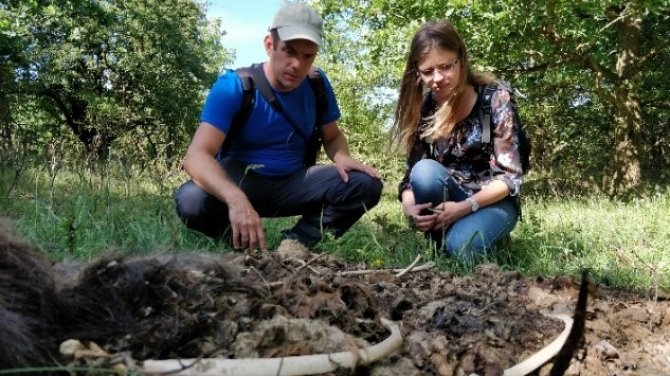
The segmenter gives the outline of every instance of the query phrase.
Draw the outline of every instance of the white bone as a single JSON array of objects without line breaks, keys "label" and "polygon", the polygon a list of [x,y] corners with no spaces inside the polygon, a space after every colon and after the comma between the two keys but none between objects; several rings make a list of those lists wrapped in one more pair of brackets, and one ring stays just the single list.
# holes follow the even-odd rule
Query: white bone
[{"label": "white bone", "polygon": [[546,315],[549,317],[560,319],[565,323],[565,328],[559,336],[547,346],[535,353],[520,363],[504,371],[504,376],[524,376],[534,371],[546,363],[551,359],[556,356],[566,341],[573,324],[573,319],[569,316],[560,314],[558,315]]},{"label": "white bone", "polygon": [[334,371],[341,367],[352,368],[358,365],[364,365],[372,363],[386,357],[399,348],[403,342],[399,327],[395,323],[382,318],[381,323],[391,331],[391,335],[382,342],[366,348],[355,351],[326,354],[297,356],[278,358],[234,359],[211,358],[205,359],[185,359],[147,360],[143,362],[142,371],[146,374],[192,375],[245,376],[296,376],[321,374]]}]

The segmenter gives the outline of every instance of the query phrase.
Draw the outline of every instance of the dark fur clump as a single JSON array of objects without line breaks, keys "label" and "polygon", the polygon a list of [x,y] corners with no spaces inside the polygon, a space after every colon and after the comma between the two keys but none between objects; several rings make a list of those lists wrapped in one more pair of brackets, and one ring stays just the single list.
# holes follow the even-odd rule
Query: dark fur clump
[{"label": "dark fur clump", "polygon": [[[71,321],[69,335],[74,338],[110,344],[114,347],[129,349],[137,359],[177,356],[188,357],[203,356],[202,349],[193,345],[199,338],[216,333],[225,334],[218,316],[226,312],[221,306],[220,295],[235,293],[256,295],[256,291],[240,283],[222,258],[214,255],[192,253],[167,256],[154,256],[135,259],[125,259],[120,256],[106,256],[91,264],[84,269],[77,284],[73,288],[62,291],[60,298],[69,303],[66,311],[61,312],[58,318],[59,322]],[[215,342],[223,342],[226,338],[216,338]]]},{"label": "dark fur clump", "polygon": [[[15,239],[5,227],[0,227],[0,349],[0,369],[52,365],[59,361],[58,347],[61,342],[69,338],[96,342],[110,351],[122,349],[131,352],[136,359],[161,358],[173,356],[192,357],[203,356],[203,348],[194,345],[201,336],[217,334],[212,340],[213,347],[228,340],[220,315],[226,315],[225,305],[236,299],[229,296],[259,295],[257,291],[241,282],[226,261],[219,255],[199,254],[160,255],[129,259],[119,255],[107,255],[87,265],[68,269],[69,276],[63,276],[60,268],[54,269],[51,263],[41,252]],[[234,304],[229,304],[229,311],[234,310]]]},{"label": "dark fur clump", "polygon": [[52,361],[51,354],[56,343],[53,338],[54,328],[52,310],[57,300],[54,290],[54,282],[49,261],[40,253],[14,237],[7,223],[0,223],[0,349],[0,369],[43,364]]}]

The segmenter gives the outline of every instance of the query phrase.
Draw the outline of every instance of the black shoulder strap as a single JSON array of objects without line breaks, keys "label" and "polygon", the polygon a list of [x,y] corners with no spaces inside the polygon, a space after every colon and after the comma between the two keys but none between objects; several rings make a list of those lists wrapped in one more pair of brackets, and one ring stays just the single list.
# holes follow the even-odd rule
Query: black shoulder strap
[{"label": "black shoulder strap", "polygon": [[316,106],[317,122],[321,114],[325,113],[328,105],[326,88],[324,82],[320,69],[314,68],[309,70],[308,76],[309,82],[313,91],[315,95],[316,101]]},{"label": "black shoulder strap", "polygon": [[[241,108],[235,116],[232,121],[231,131],[239,128],[246,123],[252,111],[255,97],[254,92],[256,81],[259,91],[272,107],[279,112],[283,111],[281,104],[274,94],[265,75],[263,73],[261,64],[254,64],[249,67],[242,67],[235,70],[242,82],[243,90],[243,100]],[[321,72],[318,68],[314,68],[309,71],[308,75],[309,83],[315,95],[316,101],[316,110],[317,116],[324,113],[327,108],[327,93]]]},{"label": "black shoulder strap", "polygon": [[[281,103],[273,92],[269,83],[262,69],[262,64],[254,64],[249,67],[242,67],[235,70],[241,81],[243,88],[243,101],[240,109],[233,119],[229,133],[228,138],[240,131],[242,127],[248,120],[253,109],[255,98],[254,90],[257,88],[261,94],[276,111],[285,115]],[[309,83],[315,95],[317,120],[327,109],[327,94],[324,82],[319,69],[315,68],[310,70],[308,75]],[[292,119],[288,118],[286,119],[293,125]],[[304,138],[308,139],[305,135],[301,134]]]},{"label": "black shoulder strap", "polygon": [[[307,165],[313,165],[316,161],[317,154],[323,142],[323,135],[318,122],[327,109],[328,105],[328,96],[323,76],[318,68],[309,69],[308,77],[310,86],[315,96],[316,112],[316,122],[311,136],[303,134],[293,121],[290,116],[284,112],[280,102],[275,95],[262,69],[262,64],[254,64],[250,67],[242,67],[235,70],[241,81],[243,88],[243,101],[240,109],[233,119],[229,133],[226,138],[228,140],[238,133],[248,120],[253,110],[255,98],[255,90],[257,87],[261,94],[276,111],[284,115],[289,123],[295,128],[299,135],[307,141],[308,149],[306,152],[305,161]],[[230,143],[224,143],[218,155],[225,155],[226,150]]]},{"label": "black shoulder strap", "polygon": [[489,84],[480,86],[478,93],[480,104],[479,119],[482,126],[482,143],[491,143],[492,138],[491,115],[491,99],[493,94],[497,89],[497,85],[493,84]]},{"label": "black shoulder strap", "polygon": [[252,77],[261,95],[265,98],[275,111],[282,114],[283,110],[281,104],[275,95],[263,70],[262,64],[253,64],[250,69]]},{"label": "black shoulder strap", "polygon": [[[251,66],[251,76],[256,84],[260,93],[275,111],[284,115],[284,116],[293,127],[298,134],[306,141],[310,140],[310,135],[302,132],[289,113],[285,112],[281,104],[272,90],[261,64],[255,64]],[[320,73],[317,69],[311,69],[308,74],[309,82],[316,99],[316,116],[317,120],[328,105],[325,85]],[[317,133],[320,128],[315,125]]]},{"label": "black shoulder strap", "polygon": [[[293,119],[291,115],[283,110],[283,108],[280,102],[275,95],[264,72],[261,64],[254,64],[251,68],[252,78],[256,84],[257,87],[262,96],[266,99],[271,106],[277,113],[281,113],[292,126],[297,133],[299,135],[306,141],[310,140],[310,135],[304,133]],[[309,83],[313,83],[311,79]]]},{"label": "black shoulder strap", "polygon": [[251,72],[249,67],[236,68],[236,72],[241,81],[243,89],[243,98],[241,107],[237,114],[234,117],[232,121],[230,130],[227,138],[238,132],[247,121],[251,114],[253,108],[255,96],[254,89],[254,84],[251,76]]}]

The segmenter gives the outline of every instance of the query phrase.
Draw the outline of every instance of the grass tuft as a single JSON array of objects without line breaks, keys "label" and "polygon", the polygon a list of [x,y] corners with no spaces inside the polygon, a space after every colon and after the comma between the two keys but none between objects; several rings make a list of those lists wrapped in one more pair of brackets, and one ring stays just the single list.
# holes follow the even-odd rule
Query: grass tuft
[{"label": "grass tuft", "polygon": [[[94,169],[61,168],[56,175],[45,168],[24,169],[18,180],[13,172],[0,173],[0,215],[12,218],[22,235],[55,260],[73,259],[88,260],[103,252],[114,250],[137,254],[152,252],[198,251],[229,252],[230,246],[217,243],[202,235],[184,228],[175,214],[173,192],[187,177],[182,173],[157,166],[143,170],[107,165]],[[589,268],[594,281],[609,285],[653,291],[670,289],[670,217],[667,212],[670,205],[670,191],[623,202],[614,201],[595,195],[591,197],[524,197],[523,219],[512,233],[511,240],[491,251],[486,261],[496,262],[506,269],[517,270],[525,275],[549,277],[560,275],[578,276],[583,268]],[[318,245],[316,251],[333,253],[348,261],[369,268],[406,266],[420,253],[425,260],[434,260],[440,269],[459,274],[473,272],[474,265],[447,258],[420,234],[410,228],[393,191],[394,183],[387,182],[387,189],[378,205],[369,212],[340,239],[328,237]],[[270,249],[276,248],[280,240],[280,231],[293,225],[297,218],[263,219]]]}]

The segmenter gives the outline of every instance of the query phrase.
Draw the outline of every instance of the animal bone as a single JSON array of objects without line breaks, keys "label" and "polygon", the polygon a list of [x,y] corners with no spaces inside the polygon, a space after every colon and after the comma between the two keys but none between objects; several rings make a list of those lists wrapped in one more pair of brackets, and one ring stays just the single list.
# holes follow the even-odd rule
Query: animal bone
[{"label": "animal bone", "polygon": [[558,354],[567,339],[573,324],[571,316],[561,314],[559,315],[547,315],[547,316],[560,319],[565,323],[565,328],[557,338],[548,345],[539,351],[535,353],[520,363],[504,371],[504,376],[524,376],[536,370]]},{"label": "animal bone", "polygon": [[575,308],[574,319],[566,315],[547,315],[547,316],[561,319],[565,322],[565,327],[562,333],[553,341],[547,346],[512,368],[506,369],[503,376],[524,376],[532,372],[544,364],[552,358],[556,357],[549,375],[563,375],[567,369],[574,352],[578,346],[578,341],[583,335],[584,328],[589,284],[588,279],[588,270],[582,270],[582,279],[577,303]]},{"label": "animal bone", "polygon": [[341,367],[352,368],[358,365],[370,364],[389,355],[400,347],[402,343],[402,337],[398,325],[382,317],[381,322],[392,334],[383,341],[375,345],[355,351],[276,358],[236,359],[221,359],[217,358],[201,359],[187,359],[145,360],[141,371],[147,374],[195,375],[242,376],[292,376],[315,375],[334,371]]}]

